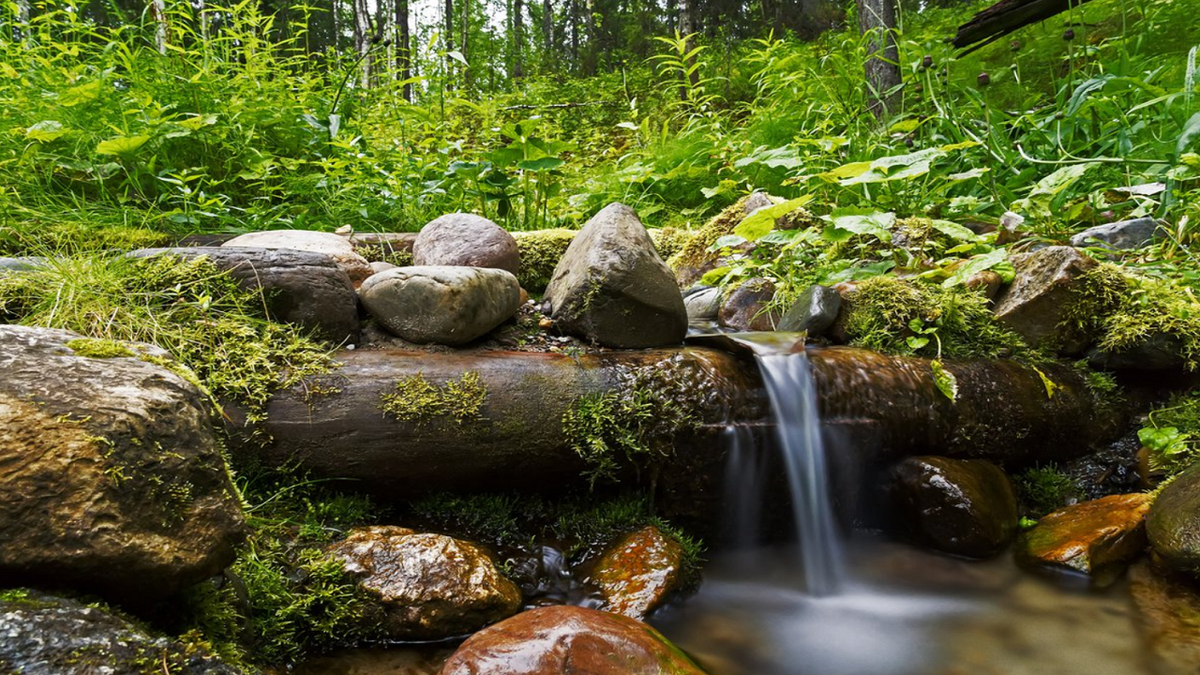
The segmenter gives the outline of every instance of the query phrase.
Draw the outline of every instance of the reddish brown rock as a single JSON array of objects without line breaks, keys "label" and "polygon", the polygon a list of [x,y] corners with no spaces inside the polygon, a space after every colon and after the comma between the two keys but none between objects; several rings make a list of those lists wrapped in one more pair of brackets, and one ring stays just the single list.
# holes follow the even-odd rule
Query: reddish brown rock
[{"label": "reddish brown rock", "polygon": [[778,309],[769,308],[769,304],[775,296],[775,286],[769,279],[757,278],[746,281],[731,292],[723,302],[718,314],[718,321],[721,326],[747,331],[772,331],[780,321],[781,315]]},{"label": "reddish brown rock", "polygon": [[477,215],[465,213],[454,213],[439,217],[425,225],[414,241],[412,247],[414,266],[460,266],[494,268],[501,269],[517,275],[520,267],[520,257],[517,245],[513,237],[494,222]]},{"label": "reddish brown rock", "polygon": [[443,535],[421,533],[395,526],[377,526],[353,530],[346,539],[330,547],[329,554],[344,563],[346,572],[359,579],[360,587],[378,598],[385,617],[385,634],[392,639],[433,640],[463,635],[511,615],[521,607],[521,594],[515,585],[499,573],[490,555],[478,546]]},{"label": "reddish brown rock", "polygon": [[600,611],[570,606],[553,606],[528,611],[474,634],[449,658],[440,675],[705,675],[692,661],[652,627],[630,618]]},{"label": "reddish brown rock", "polygon": [[608,611],[637,619],[644,619],[649,612],[658,607],[678,584],[681,578],[684,551],[678,542],[666,536],[656,527],[648,526],[623,538],[605,552],[593,568],[591,579],[601,590]]},{"label": "reddish brown rock", "polygon": [[1030,253],[1013,256],[1012,261],[1016,275],[1012,283],[996,300],[995,314],[997,318],[1022,336],[1030,345],[1039,346],[1047,345],[1058,349],[1065,354],[1081,354],[1088,344],[1089,336],[1079,334],[1064,325],[1065,311],[1074,299],[1079,276],[1097,265],[1096,261],[1068,246],[1053,246]]},{"label": "reddish brown rock", "polygon": [[1066,569],[1091,575],[1117,569],[1133,560],[1143,552],[1147,545],[1145,517],[1153,498],[1150,494],[1136,493],[1111,496],[1066,507],[1043,517],[1035,527],[1024,534],[1019,540],[1018,555],[1025,562]]}]

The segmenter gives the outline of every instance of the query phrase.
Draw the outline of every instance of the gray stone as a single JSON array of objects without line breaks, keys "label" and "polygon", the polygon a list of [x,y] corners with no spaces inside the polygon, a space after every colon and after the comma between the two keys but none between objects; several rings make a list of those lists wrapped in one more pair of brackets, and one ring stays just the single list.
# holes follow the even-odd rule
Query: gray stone
[{"label": "gray stone", "polygon": [[0,578],[7,583],[43,583],[74,588],[135,604],[160,599],[219,572],[234,560],[234,548],[243,534],[242,510],[209,420],[209,408],[198,388],[170,370],[145,359],[163,359],[166,352],[146,344],[88,342],[66,331],[0,325],[0,542]]},{"label": "gray stone", "polygon": [[418,266],[465,266],[503,269],[515,275],[519,272],[519,254],[516,242],[510,234],[488,219],[469,213],[453,213],[438,218],[425,225],[413,243],[414,264]]},{"label": "gray stone", "polygon": [[204,257],[236,279],[243,288],[262,289],[270,316],[277,321],[297,324],[313,331],[320,337],[335,343],[357,343],[360,335],[356,293],[346,271],[326,254],[297,250],[248,247],[188,247],[163,249],[143,249],[127,254],[131,257],[143,258],[160,255],[170,255],[189,260]]},{"label": "gray stone", "polygon": [[1074,247],[1097,246],[1118,250],[1137,249],[1161,237],[1160,230],[1162,223],[1151,217],[1144,217],[1135,219],[1099,225],[1087,229],[1071,237],[1070,242]]},{"label": "gray stone", "polygon": [[135,625],[95,607],[90,607],[76,601],[31,591],[9,591],[6,599],[0,599],[0,670],[24,675],[144,675],[148,673],[170,673],[174,675],[240,675],[240,671],[221,662],[203,648],[151,636]]},{"label": "gray stone", "polygon": [[1147,337],[1139,343],[1118,352],[1104,352],[1093,349],[1088,354],[1088,362],[1091,367],[1099,370],[1130,371],[1183,371],[1186,367],[1187,361],[1184,355],[1184,345],[1179,336],[1157,333]]},{"label": "gray stone", "polygon": [[368,261],[356,252],[348,238],[333,233],[299,230],[274,230],[243,234],[222,244],[223,247],[244,247],[274,249],[290,249],[324,254],[328,256],[345,271],[353,284],[358,285],[371,274]]},{"label": "gray stone", "polygon": [[763,278],[756,278],[745,281],[726,296],[718,313],[719,325],[741,331],[774,331],[780,319],[779,311],[770,308],[770,303],[775,294],[775,286],[770,280]]},{"label": "gray stone", "polygon": [[1011,285],[996,299],[995,313],[997,318],[1021,335],[1032,346],[1052,346],[1067,355],[1078,355],[1089,345],[1090,336],[1077,334],[1068,327],[1063,326],[1064,312],[1074,297],[1075,279],[1098,264],[1093,259],[1068,246],[1052,246],[1033,252],[1013,256],[1012,263],[1015,269],[1015,277]]},{"label": "gray stone", "polygon": [[415,266],[392,269],[372,276],[359,288],[359,295],[368,312],[387,330],[402,339],[417,343],[432,343],[457,346],[470,342],[486,334],[514,315],[521,304],[520,288],[515,276],[501,269],[449,266]]},{"label": "gray stone", "polygon": [[46,258],[36,257],[19,257],[15,258],[7,257],[0,257],[0,272],[33,271],[45,266],[48,261]]},{"label": "gray stone", "polygon": [[576,236],[559,262],[545,294],[555,321],[562,330],[609,347],[626,348],[645,348],[681,343],[687,331],[687,312],[673,274],[659,256],[646,230],[633,210],[615,202],[597,213]]},{"label": "gray stone", "polygon": [[397,268],[397,266],[391,263],[380,261],[370,262],[370,266],[374,274],[376,274]]},{"label": "gray stone", "polygon": [[342,541],[329,548],[329,555],[342,562],[347,573],[358,579],[361,588],[376,599],[383,616],[382,624],[387,637],[400,640],[426,640],[451,638],[468,634],[516,613],[521,607],[521,593],[513,583],[499,572],[491,555],[477,545],[440,534],[422,533],[396,526],[376,526],[355,529]]},{"label": "gray stone", "polygon": [[685,294],[684,301],[685,307],[689,321],[711,321],[716,320],[722,301],[722,293],[719,288],[711,287],[701,289],[691,293]]},{"label": "gray stone", "polygon": [[833,325],[841,309],[841,295],[829,286],[813,285],[804,290],[797,300],[782,317],[777,327],[778,331],[797,332],[805,331],[811,336],[821,335]]}]

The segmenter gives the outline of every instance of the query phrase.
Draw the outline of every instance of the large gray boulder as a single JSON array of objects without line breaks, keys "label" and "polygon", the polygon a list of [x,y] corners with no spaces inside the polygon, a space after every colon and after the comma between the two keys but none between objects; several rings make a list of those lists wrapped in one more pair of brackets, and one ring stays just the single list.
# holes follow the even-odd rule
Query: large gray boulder
[{"label": "large gray boulder", "polygon": [[74,588],[134,603],[154,601],[217,573],[231,563],[244,526],[241,509],[208,417],[208,408],[199,390],[175,372],[147,360],[160,361],[166,353],[151,346],[85,340],[66,331],[0,325],[0,542],[0,578],[9,583],[44,583]]},{"label": "large gray boulder", "polygon": [[24,590],[10,590],[0,595],[0,672],[24,675],[144,675],[148,673],[170,673],[174,675],[240,675],[240,671],[219,661],[203,647],[150,636],[143,629],[104,611],[72,600]]},{"label": "large gray boulder", "polygon": [[391,269],[372,276],[360,287],[359,294],[364,306],[385,329],[404,340],[420,344],[430,343],[457,346],[470,342],[486,334],[514,315],[521,305],[520,287],[514,275],[500,269],[450,266],[416,266]]},{"label": "large gray boulder", "polygon": [[356,252],[349,238],[333,233],[302,230],[271,230],[240,235],[222,244],[223,247],[244,247],[274,249],[288,249],[325,254],[346,271],[352,283],[356,286],[372,274],[368,261]]},{"label": "large gray boulder", "polygon": [[413,263],[418,266],[431,266],[438,265],[480,267],[503,269],[515,275],[519,272],[520,259],[516,242],[510,234],[488,219],[470,213],[454,213],[439,217],[424,226],[413,243]]},{"label": "large gray boulder", "polygon": [[1071,237],[1070,242],[1074,247],[1095,246],[1119,250],[1137,249],[1161,237],[1160,231],[1163,225],[1157,220],[1150,217],[1139,218],[1100,225],[1087,229]]},{"label": "large gray boulder", "polygon": [[1070,246],[1052,246],[1030,253],[1013,256],[1011,261],[1015,269],[1014,281],[997,299],[994,312],[997,318],[1018,333],[1032,346],[1050,346],[1067,355],[1078,355],[1088,346],[1089,336],[1078,334],[1063,324],[1066,310],[1075,297],[1078,277],[1097,265],[1096,261]]},{"label": "large gray boulder", "polygon": [[375,526],[356,529],[329,549],[329,556],[343,563],[345,571],[357,579],[361,588],[376,599],[382,612],[384,631],[387,637],[400,640],[425,640],[450,638],[468,634],[516,613],[521,608],[521,593],[514,583],[499,572],[490,554],[474,544],[440,534],[422,533],[396,526]]},{"label": "large gray boulder", "polygon": [[545,296],[556,324],[565,331],[609,347],[624,348],[646,348],[680,343],[686,333],[688,320],[681,293],[670,270],[659,256],[646,230],[633,210],[615,202],[604,208],[589,221],[575,238],[558,264]]},{"label": "large gray boulder", "polygon": [[359,339],[360,328],[355,290],[346,271],[327,254],[299,250],[244,247],[181,247],[160,249],[141,249],[128,255],[140,258],[161,255],[169,255],[189,260],[204,257],[236,279],[243,288],[262,289],[271,316],[278,321],[297,324],[313,331],[320,337],[333,342],[355,344]]}]

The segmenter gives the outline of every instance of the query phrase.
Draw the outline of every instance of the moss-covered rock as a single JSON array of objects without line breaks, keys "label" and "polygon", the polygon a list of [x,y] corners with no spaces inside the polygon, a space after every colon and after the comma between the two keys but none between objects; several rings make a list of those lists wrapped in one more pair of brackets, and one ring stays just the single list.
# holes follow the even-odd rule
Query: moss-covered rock
[{"label": "moss-covered rock", "polygon": [[566,229],[543,230],[512,233],[517,245],[520,257],[520,270],[518,276],[521,287],[532,293],[541,293],[549,283],[557,265],[576,235],[577,231]]}]

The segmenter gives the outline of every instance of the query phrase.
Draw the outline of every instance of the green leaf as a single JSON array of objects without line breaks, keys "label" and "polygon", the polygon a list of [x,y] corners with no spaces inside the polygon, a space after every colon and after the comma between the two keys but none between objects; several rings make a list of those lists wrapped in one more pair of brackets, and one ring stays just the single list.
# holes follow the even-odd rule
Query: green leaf
[{"label": "green leaf", "polygon": [[911,336],[905,339],[909,348],[915,352],[929,344],[929,338],[925,337]]},{"label": "green leaf", "polygon": [[194,131],[206,126],[210,126],[217,122],[217,115],[212,114],[206,115],[195,115],[186,119],[176,122],[181,126],[187,129]]},{"label": "green leaf", "polygon": [[801,197],[770,206],[760,208],[745,218],[734,228],[733,233],[743,237],[749,241],[754,241],[768,234],[774,227],[775,220],[787,215],[811,201],[813,197],[809,194]]},{"label": "green leaf", "polygon": [[954,271],[942,284],[945,289],[964,284],[973,276],[978,273],[995,267],[1007,259],[1007,251],[1001,247],[990,252],[975,256],[957,267]]},{"label": "green leaf", "polygon": [[1059,385],[1051,379],[1041,370],[1036,367],[1031,365],[1030,367],[1037,373],[1044,386],[1046,393],[1048,399],[1052,399]]},{"label": "green leaf", "polygon": [[792,230],[775,230],[769,233],[760,239],[760,243],[771,244],[782,244],[789,243],[797,238],[801,234],[801,230],[794,229]]},{"label": "green leaf", "polygon": [[882,242],[888,242],[892,239],[890,229],[896,221],[896,215],[891,212],[883,212],[873,209],[867,209],[848,207],[836,209],[825,218],[837,229],[860,235],[872,235]]},{"label": "green leaf", "polygon": [[70,88],[58,95],[58,104],[65,107],[70,107],[89,102],[99,97],[101,88],[99,81],[93,81]]},{"label": "green leaf", "polygon": [[980,241],[982,238],[968,228],[950,221],[934,219],[931,223],[933,228],[938,231],[957,241]]},{"label": "green leaf", "polygon": [[940,359],[933,359],[931,363],[935,384],[938,390],[951,401],[956,401],[958,392],[958,386],[956,378],[951,372],[945,369],[943,364]]},{"label": "green leaf", "polygon": [[1175,152],[1177,156],[1182,156],[1185,150],[1190,146],[1192,142],[1200,133],[1200,113],[1196,113],[1187,121],[1181,134],[1178,139]]},{"label": "green leaf", "polygon": [[469,65],[463,54],[459,51],[455,50],[447,53],[448,57],[460,63],[465,67],[469,66]]},{"label": "green leaf", "polygon": [[1185,442],[1189,436],[1175,427],[1164,427],[1160,428],[1148,427],[1139,430],[1138,435],[1139,441],[1150,450],[1166,454],[1177,454],[1186,449]]},{"label": "green leaf", "polygon": [[731,234],[719,237],[707,250],[711,252],[719,251],[723,248],[737,246],[746,242],[745,238],[738,235]]},{"label": "green leaf", "polygon": [[47,120],[36,123],[25,130],[25,138],[29,140],[45,143],[51,142],[69,133],[69,130],[64,129],[61,123],[53,120]]},{"label": "green leaf", "polygon": [[630,130],[635,131],[639,131],[639,126],[632,122],[625,121],[617,124],[616,127]]},{"label": "green leaf", "polygon": [[141,135],[130,137],[117,137],[103,141],[97,145],[95,152],[100,155],[109,155],[126,156],[135,152],[151,138],[146,135]]},{"label": "green leaf", "polygon": [[703,275],[700,281],[701,284],[713,286],[719,285],[734,269],[732,266],[721,266],[709,271]]},{"label": "green leaf", "polygon": [[560,159],[556,157],[542,157],[542,158],[530,160],[524,160],[517,163],[517,168],[524,170],[535,172],[546,172],[557,168],[565,164],[565,160]]}]

